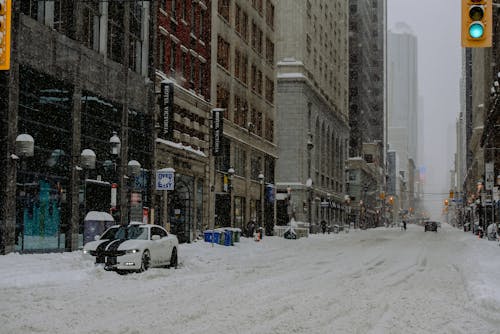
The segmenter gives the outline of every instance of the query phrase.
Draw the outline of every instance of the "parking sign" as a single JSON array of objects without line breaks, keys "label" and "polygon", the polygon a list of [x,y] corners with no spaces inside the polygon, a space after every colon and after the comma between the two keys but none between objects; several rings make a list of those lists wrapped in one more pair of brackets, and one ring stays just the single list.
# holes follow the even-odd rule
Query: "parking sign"
[{"label": "parking sign", "polygon": [[157,170],[156,175],[156,190],[174,190],[175,182],[175,170],[172,168],[164,168],[166,169]]}]

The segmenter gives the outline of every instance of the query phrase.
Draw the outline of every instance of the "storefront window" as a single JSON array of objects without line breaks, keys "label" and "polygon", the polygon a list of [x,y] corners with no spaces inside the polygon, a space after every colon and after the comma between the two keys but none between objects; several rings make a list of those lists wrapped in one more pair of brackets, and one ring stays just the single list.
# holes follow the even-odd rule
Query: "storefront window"
[{"label": "storefront window", "polygon": [[30,134],[35,141],[34,157],[21,158],[17,175],[16,214],[16,250],[43,251],[65,248],[65,236],[68,231],[69,213],[69,208],[66,197],[69,184],[71,141],[72,136],[71,121],[73,86],[69,84],[39,72],[27,66],[20,66],[20,86],[18,132]]},{"label": "storefront window", "polygon": [[177,236],[180,242],[191,242],[190,235],[195,230],[193,217],[194,209],[194,178],[188,175],[176,174],[175,179],[175,189],[169,193],[169,204],[170,228],[171,232]]},{"label": "storefront window", "polygon": [[234,198],[234,227],[237,227],[243,229],[245,220],[245,198],[236,196]]}]

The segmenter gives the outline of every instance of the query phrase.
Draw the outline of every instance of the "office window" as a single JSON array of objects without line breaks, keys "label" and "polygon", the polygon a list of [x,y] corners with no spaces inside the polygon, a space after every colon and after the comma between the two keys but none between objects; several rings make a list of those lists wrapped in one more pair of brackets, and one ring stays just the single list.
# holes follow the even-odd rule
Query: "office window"
[{"label": "office window", "polygon": [[271,79],[267,77],[266,78],[266,91],[265,96],[267,101],[271,103],[274,103],[274,81]]},{"label": "office window", "polygon": [[177,44],[173,42],[171,43],[170,54],[170,69],[173,75],[176,71],[176,66],[177,48]]},{"label": "office window", "polygon": [[100,50],[99,49],[99,44],[100,22],[99,2],[96,0],[84,2],[82,4],[83,25],[82,28],[82,41],[85,46],[96,51]]},{"label": "office window", "polygon": [[228,114],[229,100],[229,91],[220,85],[217,85],[217,108],[221,108],[225,109],[224,114],[224,118],[228,119],[229,118]]},{"label": "office window", "polygon": [[124,14],[124,8],[123,4],[118,3],[114,2],[108,2],[108,41],[107,54],[109,58],[117,62],[122,63],[123,55],[124,28],[124,24],[123,20]]},{"label": "office window", "polygon": [[224,40],[221,36],[218,36],[217,63],[226,69],[229,70],[230,63],[229,60],[230,44]]},{"label": "office window", "polygon": [[267,38],[266,41],[266,60],[269,64],[273,65],[274,63],[274,44],[271,40]]},{"label": "office window", "polygon": [[229,21],[229,16],[230,0],[219,0],[218,3],[218,12],[228,23]]},{"label": "office window", "polygon": [[166,64],[165,48],[166,46],[166,36],[160,33],[159,36],[159,61],[158,65],[160,70],[163,72]]},{"label": "office window", "polygon": [[270,2],[272,1],[268,0],[266,2],[266,21],[269,26],[273,29],[274,29],[274,23],[275,19],[274,15],[274,5]]}]

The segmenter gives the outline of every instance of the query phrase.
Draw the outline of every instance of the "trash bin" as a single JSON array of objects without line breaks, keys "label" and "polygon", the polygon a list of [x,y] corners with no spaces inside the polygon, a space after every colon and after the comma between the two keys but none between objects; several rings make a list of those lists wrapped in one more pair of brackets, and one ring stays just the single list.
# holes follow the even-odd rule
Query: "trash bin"
[{"label": "trash bin", "polygon": [[233,229],[234,231],[234,242],[240,242],[240,239],[242,231],[240,228],[235,228]]},{"label": "trash bin", "polygon": [[213,239],[214,233],[215,232],[211,230],[207,230],[205,231],[204,232],[204,238],[205,242],[214,242],[212,241],[216,242]]},{"label": "trash bin", "polygon": [[220,245],[224,245],[225,237],[225,230],[223,229],[216,229],[215,231],[215,235],[219,235],[218,236],[214,242],[220,244]]},{"label": "trash bin", "polygon": [[232,231],[230,230],[225,230],[223,236],[224,234],[224,238],[223,243],[225,246],[229,246],[233,245],[232,238]]},{"label": "trash bin", "polygon": [[220,244],[221,236],[221,235],[220,231],[214,230],[206,230],[204,234],[205,240],[206,242],[210,242]]}]

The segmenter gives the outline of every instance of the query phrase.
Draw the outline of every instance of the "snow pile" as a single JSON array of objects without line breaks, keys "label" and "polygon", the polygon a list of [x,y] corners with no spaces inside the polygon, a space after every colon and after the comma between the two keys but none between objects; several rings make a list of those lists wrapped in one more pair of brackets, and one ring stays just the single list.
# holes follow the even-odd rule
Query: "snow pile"
[{"label": "snow pile", "polygon": [[1,333],[315,333],[497,333],[500,320],[500,260],[500,248],[496,242],[489,242],[445,225],[437,232],[424,232],[422,227],[409,224],[407,232],[396,228],[385,228],[337,234],[318,234],[296,240],[265,236],[260,242],[245,237],[230,247],[201,242],[179,245],[180,269],[151,269],[144,273],[121,276],[104,270],[83,257],[80,252],[25,255],[13,254],[0,257],[0,309]]}]

